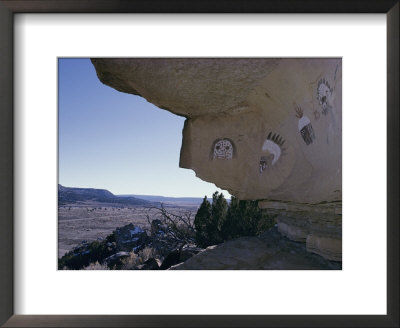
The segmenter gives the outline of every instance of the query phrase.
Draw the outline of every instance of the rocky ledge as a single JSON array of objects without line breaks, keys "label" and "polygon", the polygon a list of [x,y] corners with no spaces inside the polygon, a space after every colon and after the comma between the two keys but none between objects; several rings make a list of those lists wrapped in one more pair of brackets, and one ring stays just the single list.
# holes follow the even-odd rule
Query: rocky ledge
[{"label": "rocky ledge", "polygon": [[265,209],[270,213],[274,213],[277,224],[278,230],[281,234],[292,240],[305,243],[307,251],[318,254],[329,260],[336,261],[342,261],[342,202],[326,202],[318,204],[304,204],[289,202],[266,201],[258,203],[260,207]]},{"label": "rocky ledge", "polygon": [[184,262],[171,267],[170,270],[234,270],[238,269],[245,270],[340,270],[342,266],[341,262],[330,261],[316,254],[308,252],[304,243],[290,240],[279,233],[277,228],[273,228],[268,231],[256,237],[243,237],[233,240],[225,242],[219,245],[209,247],[203,251],[193,256]]}]

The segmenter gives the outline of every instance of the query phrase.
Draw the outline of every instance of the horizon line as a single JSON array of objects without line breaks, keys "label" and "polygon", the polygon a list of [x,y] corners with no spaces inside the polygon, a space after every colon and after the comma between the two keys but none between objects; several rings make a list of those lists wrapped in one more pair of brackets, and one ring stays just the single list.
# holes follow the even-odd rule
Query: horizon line
[{"label": "horizon line", "polygon": [[[208,198],[206,199],[212,199],[212,195],[210,196],[206,195],[203,196],[169,196],[157,194],[151,195],[152,194],[147,194],[127,193],[116,193],[109,189],[105,188],[85,187],[76,187],[66,186],[58,182],[58,186],[59,185],[66,188],[72,188],[87,189],[91,189],[106,190],[112,193],[113,195],[118,196],[145,196],[171,198],[199,198],[203,199],[204,197],[205,196]],[[226,197],[227,200],[231,197]],[[227,191],[226,191],[226,192],[230,193]]]}]

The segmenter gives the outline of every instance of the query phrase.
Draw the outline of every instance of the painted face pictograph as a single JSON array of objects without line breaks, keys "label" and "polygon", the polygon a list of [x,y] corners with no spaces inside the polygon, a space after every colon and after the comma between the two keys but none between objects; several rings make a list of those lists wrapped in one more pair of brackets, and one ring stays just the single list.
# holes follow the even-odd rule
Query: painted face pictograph
[{"label": "painted face pictograph", "polygon": [[279,134],[273,134],[273,136],[271,131],[267,138],[264,142],[262,148],[262,154],[260,159],[259,168],[260,173],[273,166],[274,166],[281,156],[284,149],[282,147],[285,141]]},{"label": "painted face pictograph", "polygon": [[315,137],[314,131],[311,122],[309,118],[303,114],[303,111],[300,106],[299,106],[295,103],[293,103],[296,114],[296,118],[297,116],[299,119],[298,124],[298,128],[301,135],[306,145],[309,145],[314,141]]},{"label": "painted face pictograph", "polygon": [[331,107],[331,104],[330,104],[332,96],[332,89],[329,84],[326,80],[327,79],[323,78],[319,80],[317,87],[317,99],[322,109],[322,114],[327,115],[328,111]]},{"label": "painted face pictograph", "polygon": [[218,159],[229,160],[233,158],[234,152],[234,146],[232,141],[228,139],[224,138],[226,139],[219,139],[215,141],[214,140],[213,149],[213,159]]}]

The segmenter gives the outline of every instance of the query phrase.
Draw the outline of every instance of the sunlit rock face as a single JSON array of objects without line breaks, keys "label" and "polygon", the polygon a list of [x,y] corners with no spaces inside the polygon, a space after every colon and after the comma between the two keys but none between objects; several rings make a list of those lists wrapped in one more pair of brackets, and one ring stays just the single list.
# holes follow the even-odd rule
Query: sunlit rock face
[{"label": "sunlit rock face", "polygon": [[157,106],[187,118],[184,128],[180,162],[180,167],[193,169],[201,179],[212,182],[241,199],[269,199],[312,203],[341,200],[341,149],[342,143],[341,122],[342,116],[341,59],[141,59],[131,58],[127,59],[91,59],[102,82],[120,91],[140,95]]},{"label": "sunlit rock face", "polygon": [[[186,118],[180,157],[180,167],[193,169],[198,177],[228,191],[239,199],[266,200],[262,207],[269,208],[270,200],[276,201],[270,210],[276,209],[276,204],[314,205],[306,208],[292,209],[291,214],[278,216],[278,227],[280,232],[293,240],[305,242],[308,250],[336,261],[341,261],[342,142],[342,70],[341,59],[335,58],[313,59],[235,58],[223,59],[195,58],[159,59],[149,58],[109,59],[92,59],[99,78],[103,83],[123,92],[139,95],[159,107]],[[340,213],[332,222],[322,214],[326,203]]]}]

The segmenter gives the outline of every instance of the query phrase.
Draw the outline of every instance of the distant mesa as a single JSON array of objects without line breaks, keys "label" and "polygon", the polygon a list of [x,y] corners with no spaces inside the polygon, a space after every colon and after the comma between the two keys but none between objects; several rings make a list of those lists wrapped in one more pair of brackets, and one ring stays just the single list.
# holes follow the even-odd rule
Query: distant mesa
[{"label": "distant mesa", "polygon": [[[153,202],[163,203],[165,205],[171,204],[192,205],[199,205],[203,202],[203,197],[170,197],[155,195],[141,195],[133,194],[131,195],[118,195],[121,197],[133,197]],[[212,202],[212,198],[206,198],[211,202]],[[229,198],[227,201],[229,202]]]},{"label": "distant mesa", "polygon": [[113,194],[109,191],[104,189],[84,188],[77,188],[65,187],[59,184],[58,185],[58,202],[59,206],[68,205],[88,205],[92,203],[102,203],[113,206],[128,205],[152,205],[153,203],[149,201],[134,197],[123,197],[117,196]]}]

